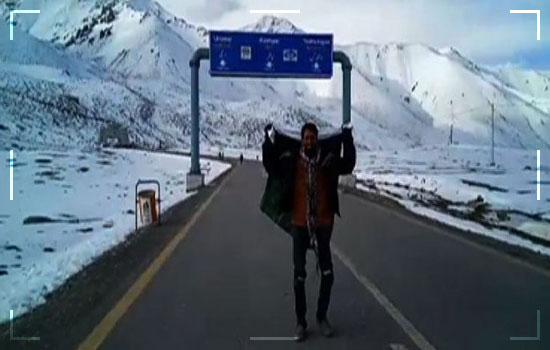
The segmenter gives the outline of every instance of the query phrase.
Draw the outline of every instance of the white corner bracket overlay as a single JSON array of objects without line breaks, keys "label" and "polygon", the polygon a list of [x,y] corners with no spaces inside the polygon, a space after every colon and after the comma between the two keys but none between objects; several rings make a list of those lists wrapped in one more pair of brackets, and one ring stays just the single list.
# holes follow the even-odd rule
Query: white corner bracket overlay
[{"label": "white corner bracket overlay", "polygon": [[541,11],[539,10],[510,10],[510,14],[536,14],[537,16],[537,40],[541,41],[540,40],[540,15]]},{"label": "white corner bracket overlay", "polygon": [[14,158],[14,154],[13,150],[10,150],[9,165],[10,186],[10,201],[13,201],[13,176]]},{"label": "white corner bracket overlay", "polygon": [[10,11],[10,41],[13,41],[13,33],[14,15],[17,14],[39,14],[40,12],[40,10],[14,10]]},{"label": "white corner bracket overlay", "polygon": [[537,200],[540,201],[540,150],[537,150]]}]

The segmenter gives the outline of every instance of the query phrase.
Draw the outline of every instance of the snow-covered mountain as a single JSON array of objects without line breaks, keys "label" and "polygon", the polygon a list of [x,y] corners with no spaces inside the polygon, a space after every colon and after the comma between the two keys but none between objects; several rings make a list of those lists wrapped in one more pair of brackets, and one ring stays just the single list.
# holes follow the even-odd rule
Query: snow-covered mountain
[{"label": "snow-covered mountain", "polygon": [[[141,147],[185,147],[189,144],[190,127],[189,88],[189,59],[196,48],[207,45],[208,30],[172,15],[152,0],[25,0],[24,8],[47,9],[40,14],[16,17],[15,41],[8,41],[9,28],[7,21],[0,25],[0,92],[0,125],[1,147],[82,146],[97,145],[104,128],[116,128],[128,133],[131,141]],[[517,147],[548,147],[550,138],[550,112],[549,74],[509,68],[493,69],[483,68],[463,57],[455,49],[439,50],[420,45],[360,43],[339,48],[350,54],[353,64],[353,108],[352,117],[359,146],[374,149],[402,148],[422,144],[447,142],[450,127],[453,123],[455,142],[486,144],[490,141],[490,101],[496,104],[496,144]],[[262,138],[263,126],[271,120],[295,128],[307,120],[313,120],[323,127],[338,127],[341,122],[341,77],[337,68],[333,79],[323,82],[209,78],[207,62],[201,66],[201,142],[216,146],[257,147]],[[285,19],[265,15],[258,22],[243,26],[241,30],[296,33],[304,31]],[[1,3],[0,13],[4,19],[9,18],[7,3]],[[12,9],[23,5],[21,0],[15,0]]]},{"label": "snow-covered mountain", "polygon": [[246,31],[254,32],[275,33],[292,33],[290,34],[304,33],[304,31],[293,24],[293,23],[286,19],[268,15],[267,15],[260,18],[257,22],[246,25],[241,28],[241,30]]},{"label": "snow-covered mountain", "polygon": [[[366,111],[372,108],[373,90],[381,91],[395,103],[399,103],[414,114],[420,108],[433,118],[433,127],[445,129],[452,125],[464,135],[455,135],[460,142],[473,142],[490,139],[491,127],[491,104],[495,105],[495,137],[498,143],[516,147],[548,147],[550,143],[550,113],[550,74],[516,69],[490,69],[482,67],[464,57],[456,50],[452,48],[437,50],[424,45],[412,44],[395,44],[379,45],[364,43],[360,43],[350,46],[341,48],[349,54],[354,64],[354,100],[357,107]],[[332,91],[339,91],[339,87],[335,85]],[[396,120],[398,124],[407,120]]]}]

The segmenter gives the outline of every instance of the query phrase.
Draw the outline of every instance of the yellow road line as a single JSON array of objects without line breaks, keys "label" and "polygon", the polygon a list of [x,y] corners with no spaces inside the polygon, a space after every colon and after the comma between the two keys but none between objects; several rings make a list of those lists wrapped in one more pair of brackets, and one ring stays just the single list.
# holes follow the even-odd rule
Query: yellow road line
[{"label": "yellow road line", "polygon": [[201,206],[195,213],[190,220],[176,235],[132,285],[123,296],[79,346],[78,350],[96,350],[103,342],[130,307],[138,298],[171,255],[181,241],[186,237],[188,233],[221,189],[233,174],[232,169],[231,171],[218,187]]}]

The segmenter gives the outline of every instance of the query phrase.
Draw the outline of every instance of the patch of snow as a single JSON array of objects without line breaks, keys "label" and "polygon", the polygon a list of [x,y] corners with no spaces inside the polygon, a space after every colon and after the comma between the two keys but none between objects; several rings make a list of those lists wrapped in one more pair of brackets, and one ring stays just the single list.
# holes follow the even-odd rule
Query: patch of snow
[{"label": "patch of snow", "polygon": [[[401,151],[383,152],[360,152],[356,169],[358,179],[362,181],[361,189],[375,192],[397,200],[411,210],[444,222],[514,244],[520,245],[539,252],[549,252],[546,248],[524,236],[519,237],[513,232],[504,234],[506,228],[518,230],[527,236],[543,240],[549,240],[550,224],[549,215],[550,189],[549,182],[541,182],[541,201],[536,200],[536,152],[514,149],[496,148],[495,153],[496,166],[490,166],[490,149],[485,147],[465,146],[426,146],[419,148]],[[550,177],[550,158],[550,152],[541,152],[541,179]],[[495,227],[490,230],[487,225]]]},{"label": "patch of snow", "polygon": [[[163,211],[195,193],[186,193],[186,175],[190,166],[190,159],[182,156],[131,150],[114,149],[88,153],[73,151],[24,151],[15,153],[14,184],[14,201],[8,201],[9,184],[4,180],[0,185],[0,269],[8,273],[0,276],[0,309],[13,310],[16,316],[45,301],[44,296],[102,253],[125,240],[134,229],[134,197],[135,185],[138,179],[158,179],[161,184],[161,206]],[[210,182],[231,166],[217,161],[201,160],[201,163],[210,163],[210,170],[205,180]],[[9,162],[3,161],[2,173],[8,173]],[[0,313],[0,322],[7,320],[7,313]],[[140,189],[152,188],[156,190],[156,186],[143,185]]]}]

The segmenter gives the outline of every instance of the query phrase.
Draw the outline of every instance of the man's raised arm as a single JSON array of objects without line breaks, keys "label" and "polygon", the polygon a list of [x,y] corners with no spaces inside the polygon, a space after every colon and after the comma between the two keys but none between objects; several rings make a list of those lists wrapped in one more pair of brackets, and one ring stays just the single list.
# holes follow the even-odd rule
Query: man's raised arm
[{"label": "man's raised arm", "polygon": [[339,160],[339,167],[338,171],[340,175],[351,174],[355,166],[356,162],[356,150],[353,139],[351,127],[344,126],[342,129],[343,147],[343,156]]},{"label": "man's raised arm", "polygon": [[264,129],[264,141],[262,145],[262,162],[264,167],[268,174],[274,174],[277,170],[277,156],[274,144],[274,130],[272,124],[268,124]]}]

